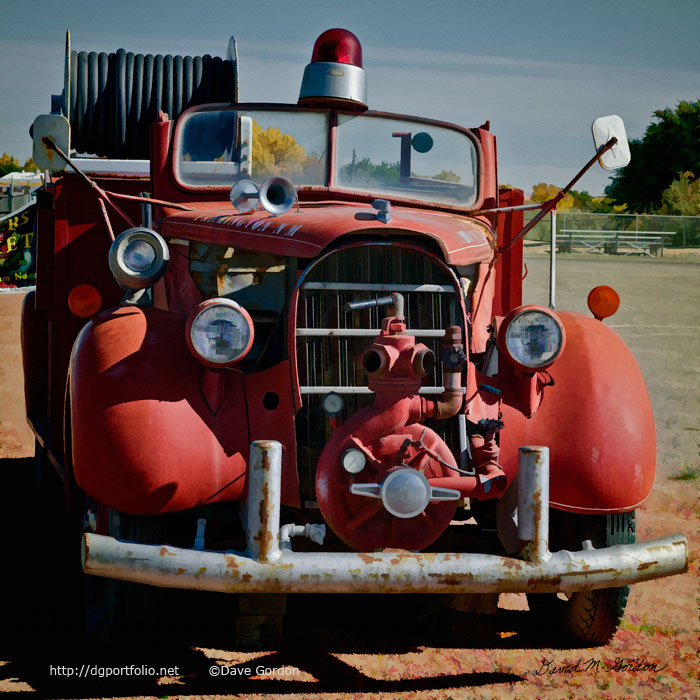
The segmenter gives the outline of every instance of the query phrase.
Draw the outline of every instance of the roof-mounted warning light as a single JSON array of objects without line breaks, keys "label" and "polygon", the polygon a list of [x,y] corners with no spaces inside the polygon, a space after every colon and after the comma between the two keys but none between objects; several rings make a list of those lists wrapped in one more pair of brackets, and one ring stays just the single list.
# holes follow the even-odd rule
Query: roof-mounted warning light
[{"label": "roof-mounted warning light", "polygon": [[306,66],[299,96],[299,103],[309,106],[322,107],[335,107],[347,109],[363,110],[367,109],[366,98],[366,74],[362,66],[362,50],[360,42],[352,32],[339,28],[325,30],[317,39],[314,46],[311,62]]}]

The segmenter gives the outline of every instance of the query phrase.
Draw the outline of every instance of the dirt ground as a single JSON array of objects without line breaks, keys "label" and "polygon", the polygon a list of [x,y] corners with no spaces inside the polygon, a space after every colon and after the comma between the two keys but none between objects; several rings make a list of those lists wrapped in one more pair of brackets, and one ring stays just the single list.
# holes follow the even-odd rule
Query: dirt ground
[{"label": "dirt ground", "polygon": [[[700,264],[683,259],[642,259],[579,255],[558,257],[557,307],[585,312],[587,291],[598,284],[614,285],[623,300],[620,311],[608,321],[633,350],[644,372],[655,412],[658,447],[658,467],[654,491],[637,513],[637,537],[646,540],[682,531],[691,545],[691,570],[685,575],[634,585],[621,628],[608,646],[593,648],[571,647],[553,632],[546,619],[535,618],[522,595],[502,595],[494,614],[443,613],[429,601],[401,597],[336,599],[330,596],[288,602],[289,632],[282,644],[259,653],[238,652],[227,638],[222,598],[212,599],[208,614],[216,623],[178,634],[167,632],[131,639],[128,644],[102,650],[86,648],[74,633],[77,625],[70,612],[70,584],[54,575],[65,570],[49,505],[26,500],[27,475],[32,469],[33,440],[22,424],[17,312],[21,295],[0,295],[0,458],[0,472],[4,493],[3,532],[10,533],[0,565],[3,590],[0,635],[0,691],[43,697],[107,697],[384,698],[557,698],[698,698],[699,656],[698,546],[700,542],[700,480],[673,480],[685,468],[700,465],[700,371],[698,335],[700,324]],[[547,304],[548,259],[542,253],[528,250],[525,302]],[[198,614],[185,615],[185,597],[172,600],[175,627],[187,627]],[[103,677],[118,667],[120,676]]]},{"label": "dirt ground", "polygon": [[34,443],[33,434],[27,425],[25,416],[23,390],[21,349],[19,345],[21,312],[24,297],[23,293],[0,292],[0,459],[15,457],[27,457],[34,454]]}]

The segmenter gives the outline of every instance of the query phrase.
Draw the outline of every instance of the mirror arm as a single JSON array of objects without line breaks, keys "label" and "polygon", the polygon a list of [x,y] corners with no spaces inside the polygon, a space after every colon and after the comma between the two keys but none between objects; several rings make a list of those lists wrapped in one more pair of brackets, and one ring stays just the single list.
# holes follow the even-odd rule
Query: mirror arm
[{"label": "mirror arm", "polygon": [[506,247],[498,247],[498,252],[501,253],[508,251],[514,244],[522,238],[535,226],[551,211],[552,211],[578,181],[603,154],[615,146],[618,142],[617,137],[613,137],[598,149],[594,155],[562,190],[554,197],[543,204],[540,212],[528,222]]}]

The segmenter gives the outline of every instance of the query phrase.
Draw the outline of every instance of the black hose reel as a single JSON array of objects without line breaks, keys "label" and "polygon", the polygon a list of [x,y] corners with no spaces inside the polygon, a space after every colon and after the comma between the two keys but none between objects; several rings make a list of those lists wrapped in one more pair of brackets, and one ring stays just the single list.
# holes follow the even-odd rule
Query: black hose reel
[{"label": "black hose reel", "polygon": [[149,155],[149,125],[156,121],[159,109],[165,112],[174,120],[186,109],[195,105],[220,102],[229,103],[238,100],[238,70],[235,37],[230,38],[226,57],[196,56],[137,54],[118,49],[115,53],[72,51],[67,32],[63,92],[61,96],[61,112],[68,118],[71,128],[71,149],[77,152],[112,158],[148,159]]}]

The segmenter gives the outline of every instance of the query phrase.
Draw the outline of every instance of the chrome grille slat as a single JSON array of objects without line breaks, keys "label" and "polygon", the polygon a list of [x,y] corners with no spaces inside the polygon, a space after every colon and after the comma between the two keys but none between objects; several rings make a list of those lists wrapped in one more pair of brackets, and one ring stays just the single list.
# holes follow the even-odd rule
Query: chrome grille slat
[{"label": "chrome grille slat", "polygon": [[[363,386],[327,386],[310,386],[300,387],[302,396],[315,395],[325,395],[332,392],[341,394],[364,395],[374,395],[373,391],[367,387]],[[423,395],[430,394],[440,394],[444,392],[444,386],[424,386],[419,389],[419,394]]]},{"label": "chrome grille slat", "polygon": [[[376,294],[399,290],[404,296],[407,332],[417,337],[435,352],[437,358],[440,354],[440,341],[446,327],[457,322],[457,295],[460,291],[453,279],[428,256],[417,250],[385,245],[368,245],[362,249],[353,248],[340,251],[319,262],[309,273],[300,290],[296,335],[300,386],[307,396],[317,395],[315,388],[327,386],[354,387],[367,385],[366,374],[357,370],[357,360],[378,333],[385,310],[376,308],[364,309],[353,313],[345,311],[346,302],[371,297]],[[442,385],[441,367],[439,361],[433,374],[425,379],[424,386],[438,387]]]},{"label": "chrome grille slat", "polygon": [[378,283],[374,284],[364,283],[334,282],[306,282],[303,286],[304,290],[365,291],[400,292],[448,293],[454,293],[455,290],[453,285],[422,284],[384,284]]},{"label": "chrome grille slat", "polygon": [[[343,338],[358,336],[375,338],[380,332],[380,328],[374,328],[351,329],[345,328],[297,328],[297,337],[320,337],[333,336]],[[445,336],[445,331],[436,329],[407,329],[405,333],[418,337],[441,338]]]}]

